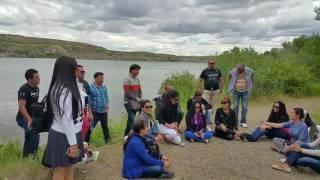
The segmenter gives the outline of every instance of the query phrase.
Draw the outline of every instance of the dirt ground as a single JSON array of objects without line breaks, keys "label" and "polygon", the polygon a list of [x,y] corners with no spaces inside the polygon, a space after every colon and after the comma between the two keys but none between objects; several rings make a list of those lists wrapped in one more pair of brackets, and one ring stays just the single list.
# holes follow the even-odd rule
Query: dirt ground
[{"label": "dirt ground", "polygon": [[[161,149],[172,161],[171,169],[175,174],[175,179],[255,179],[289,179],[293,180],[298,179],[320,179],[320,175],[307,168],[292,168],[292,173],[286,173],[271,169],[271,165],[279,162],[279,158],[284,156],[270,149],[272,144],[271,140],[264,138],[258,142],[227,141],[214,137],[209,144],[199,143],[192,143],[185,140],[185,147],[176,146],[176,145],[161,144]],[[76,169],[76,179],[96,180],[103,179],[113,180],[122,179],[121,175],[122,157],[122,143],[107,145],[99,149],[100,153],[98,161],[81,166]],[[272,100],[271,103],[265,104],[259,103],[249,104],[248,121],[249,127],[246,129],[239,129],[244,132],[248,132],[257,126],[259,121],[267,118],[272,104]],[[287,106],[288,112],[294,107],[303,107],[310,112],[320,112],[319,104],[320,98],[311,98],[309,99],[292,99],[288,100]]]}]

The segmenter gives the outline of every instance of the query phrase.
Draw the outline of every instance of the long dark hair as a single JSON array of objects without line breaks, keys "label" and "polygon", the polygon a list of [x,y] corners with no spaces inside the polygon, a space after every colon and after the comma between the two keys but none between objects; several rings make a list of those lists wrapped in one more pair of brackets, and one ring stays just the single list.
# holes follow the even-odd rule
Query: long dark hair
[{"label": "long dark hair", "polygon": [[[61,117],[64,113],[64,110],[63,112],[64,107],[60,107],[60,97],[62,94],[64,90],[66,94],[67,94],[71,93],[72,97],[72,114],[73,118],[77,117],[79,112],[82,108],[81,99],[78,87],[76,81],[76,77],[75,72],[77,67],[77,63],[75,59],[71,57],[66,56],[62,56],[57,59],[55,63],[52,77],[48,93],[47,103],[48,111],[52,113],[53,111],[53,107],[56,109]],[[65,103],[67,97],[66,95],[62,103]]]},{"label": "long dark hair", "polygon": [[281,117],[285,117],[285,119],[289,120],[289,116],[288,116],[285,104],[281,101],[275,101],[274,104],[278,103],[279,105],[279,110],[278,112],[274,112],[273,108],[273,106],[269,115],[268,121],[271,122],[273,122],[277,120],[281,119]]},{"label": "long dark hair", "polygon": [[[186,124],[188,129],[191,124],[191,121],[192,119],[195,115],[195,108],[196,104],[199,104],[200,106],[200,108],[202,107],[203,104],[199,101],[195,101],[197,102],[192,103],[191,107],[188,109],[186,117]],[[201,110],[201,108],[200,111],[200,112],[202,115],[203,117],[204,115]]]},{"label": "long dark hair", "polygon": [[[127,146],[131,139],[135,134],[136,136],[137,134],[139,138],[140,136],[138,135],[139,134],[141,130],[147,127],[147,121],[139,119],[135,119],[137,120],[134,120],[133,127],[128,136],[123,146],[123,152],[125,152]],[[142,139],[145,144],[146,144],[146,140],[145,139],[141,137],[141,139]]]}]

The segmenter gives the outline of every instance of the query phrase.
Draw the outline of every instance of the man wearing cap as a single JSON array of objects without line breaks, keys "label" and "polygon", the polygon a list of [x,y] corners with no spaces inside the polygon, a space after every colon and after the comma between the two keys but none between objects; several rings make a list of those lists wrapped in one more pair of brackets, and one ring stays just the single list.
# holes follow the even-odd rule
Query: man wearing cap
[{"label": "man wearing cap", "polygon": [[[221,71],[217,68],[215,68],[215,60],[213,59],[209,59],[208,62],[208,67],[201,72],[200,78],[201,84],[203,80],[204,82],[204,88],[202,96],[207,102],[209,102],[212,107],[211,116],[212,118],[214,113],[215,107],[214,107],[217,100],[218,95],[222,92],[223,86],[223,80]],[[208,125],[212,124],[211,120],[209,117],[207,120],[207,126],[208,130],[212,130],[211,129]]]},{"label": "man wearing cap", "polygon": [[254,72],[251,68],[247,67],[246,68],[244,64],[240,64],[236,67],[238,68],[233,68],[229,73],[229,78],[230,82],[229,86],[228,91],[233,96],[233,100],[234,110],[236,114],[237,120],[239,119],[238,116],[239,104],[241,98],[241,125],[243,128],[247,128],[247,119],[246,119],[248,108],[248,103],[249,93],[252,89],[253,83],[253,72]]}]

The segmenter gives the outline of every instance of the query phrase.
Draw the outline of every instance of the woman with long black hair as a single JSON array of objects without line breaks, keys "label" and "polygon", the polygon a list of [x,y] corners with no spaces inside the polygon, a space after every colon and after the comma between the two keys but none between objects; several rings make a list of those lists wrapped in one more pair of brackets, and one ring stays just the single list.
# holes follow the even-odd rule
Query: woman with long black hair
[{"label": "woman with long black hair", "polygon": [[53,118],[51,127],[48,136],[48,140],[43,159],[43,164],[48,167],[54,168],[53,179],[56,180],[69,179],[67,180],[73,179],[73,167],[72,165],[80,161],[84,155],[83,152],[83,144],[81,132],[82,126],[82,105],[79,90],[76,81],[76,74],[77,63],[75,59],[71,57],[63,56],[57,59],[55,63],[52,78],[47,96],[47,106],[49,114],[51,114]]},{"label": "woman with long black hair", "polygon": [[[266,136],[269,138],[279,137],[280,138],[286,138],[287,135],[286,134],[281,128],[273,128],[270,126],[269,126],[264,122],[263,121],[259,127],[258,127],[253,131],[249,134],[245,133],[243,134],[245,138],[249,141],[258,141],[258,139],[265,135]],[[289,116],[288,116],[285,104],[281,101],[275,101],[273,105],[267,121],[267,122],[274,123],[283,123],[289,121]]]}]

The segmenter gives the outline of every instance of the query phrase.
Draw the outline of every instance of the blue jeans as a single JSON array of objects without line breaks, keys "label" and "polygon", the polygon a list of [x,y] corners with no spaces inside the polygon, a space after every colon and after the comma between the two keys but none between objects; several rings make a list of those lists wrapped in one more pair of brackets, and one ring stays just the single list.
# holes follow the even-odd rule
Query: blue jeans
[{"label": "blue jeans", "polygon": [[157,177],[161,176],[164,172],[163,167],[162,167],[159,165],[154,165],[152,166],[145,166],[143,167],[143,171],[141,177],[147,178],[148,177]]},{"label": "blue jeans", "polygon": [[127,112],[128,118],[125,131],[124,136],[127,136],[132,128],[133,126],[134,119],[136,114],[136,111],[135,111],[131,109],[129,104],[124,104],[125,108]]},{"label": "blue jeans", "polygon": [[206,124],[208,125],[212,124],[211,119],[211,111],[213,110],[209,109],[207,110],[205,110],[205,114]]},{"label": "blue jeans", "polygon": [[[108,143],[110,141],[110,137],[108,125],[108,115],[109,114],[105,113],[92,112],[93,116],[93,120],[89,123],[92,123],[93,128],[95,128],[95,127],[100,120],[102,131],[103,131],[105,143]],[[90,141],[92,131],[91,128],[90,128],[85,139],[85,140],[88,144]]]},{"label": "blue jeans", "polygon": [[29,128],[27,127],[28,123],[27,122],[24,118],[19,118],[17,122],[20,127],[24,129],[25,137],[24,145],[23,150],[23,157],[27,157],[32,154],[33,155],[35,155],[37,152],[39,144],[40,135],[35,130],[30,127]]},{"label": "blue jeans", "polygon": [[188,139],[192,139],[199,142],[204,142],[205,139],[211,139],[213,137],[213,133],[210,131],[205,132],[204,135],[204,139],[202,139],[198,137],[191,131],[185,131],[185,138]]},{"label": "blue jeans", "polygon": [[273,138],[276,137],[284,139],[288,139],[287,135],[280,129],[282,128],[278,128],[266,129],[265,131],[261,131],[260,127],[257,127],[250,135],[250,140],[255,141],[256,141],[260,138],[265,135],[269,138]]},{"label": "blue jeans", "polygon": [[[315,171],[318,172],[320,172],[320,158],[318,157],[304,155],[301,153],[295,152],[291,152],[287,154],[287,163],[292,166],[292,165],[296,165],[300,166],[309,167]],[[301,144],[301,147],[305,149],[312,149],[306,144]]]},{"label": "blue jeans", "polygon": [[243,92],[239,92],[235,90],[233,92],[233,97],[234,109],[236,116],[237,120],[239,120],[238,115],[239,106],[240,100],[241,98],[241,123],[247,123],[247,119],[246,119],[248,108],[248,101],[249,95],[248,91]]}]

